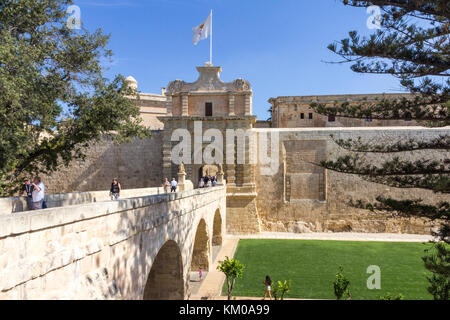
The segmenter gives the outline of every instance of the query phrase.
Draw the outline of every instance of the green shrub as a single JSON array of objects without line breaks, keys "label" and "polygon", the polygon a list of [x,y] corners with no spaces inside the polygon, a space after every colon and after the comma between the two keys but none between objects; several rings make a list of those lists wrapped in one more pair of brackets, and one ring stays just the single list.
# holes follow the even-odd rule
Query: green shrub
[{"label": "green shrub", "polygon": [[404,298],[405,298],[403,294],[401,294],[401,293],[395,296],[392,295],[392,294],[388,292],[386,295],[382,296],[379,297],[379,300],[404,300]]},{"label": "green shrub", "polygon": [[227,289],[228,300],[231,300],[232,291],[233,291],[236,279],[237,278],[242,278],[244,269],[245,269],[245,266],[235,259],[229,259],[229,257],[225,257],[227,258],[223,261],[220,261],[218,267],[217,265],[217,270],[218,270],[225,274],[227,282],[227,286],[228,290]]},{"label": "green shrub", "polygon": [[274,299],[277,300],[284,300],[285,295],[290,292],[291,286],[291,280],[285,280],[284,282],[280,281],[278,281],[275,283],[277,284],[272,286],[272,290],[271,293]]},{"label": "green shrub", "polygon": [[350,289],[349,291],[350,282],[345,276],[343,273],[343,268],[344,267],[340,266],[334,282],[334,293],[336,297],[337,300],[341,300],[345,297],[349,299],[350,297],[351,299]]}]

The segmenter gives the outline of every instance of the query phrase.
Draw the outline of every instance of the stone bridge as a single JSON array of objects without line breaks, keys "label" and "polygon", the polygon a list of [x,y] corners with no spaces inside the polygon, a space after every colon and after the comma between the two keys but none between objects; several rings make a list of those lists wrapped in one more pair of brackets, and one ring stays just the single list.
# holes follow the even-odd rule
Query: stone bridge
[{"label": "stone bridge", "polygon": [[187,191],[174,194],[156,194],[115,201],[92,202],[32,212],[0,213],[0,299],[186,299],[190,297],[190,272],[198,271],[201,266],[207,272],[212,261],[213,246],[221,246],[226,224],[226,192],[224,186],[213,188]]}]

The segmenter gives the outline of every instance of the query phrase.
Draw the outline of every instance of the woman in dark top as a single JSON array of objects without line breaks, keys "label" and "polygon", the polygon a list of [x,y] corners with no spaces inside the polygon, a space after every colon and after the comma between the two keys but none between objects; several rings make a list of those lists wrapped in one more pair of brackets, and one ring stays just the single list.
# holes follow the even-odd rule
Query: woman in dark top
[{"label": "woman in dark top", "polygon": [[111,200],[117,200],[120,198],[121,186],[117,179],[114,179],[111,186],[110,192]]},{"label": "woman in dark top", "polygon": [[264,280],[264,284],[266,288],[266,290],[264,296],[264,300],[266,300],[267,293],[269,295],[270,299],[271,300],[272,300],[271,291],[272,280],[271,280],[270,276],[267,275],[266,278],[265,282]]}]

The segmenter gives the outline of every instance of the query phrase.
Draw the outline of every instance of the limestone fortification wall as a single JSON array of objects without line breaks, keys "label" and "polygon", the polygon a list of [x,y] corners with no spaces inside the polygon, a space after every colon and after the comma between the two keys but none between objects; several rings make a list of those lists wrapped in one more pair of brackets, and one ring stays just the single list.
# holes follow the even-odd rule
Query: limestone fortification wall
[{"label": "limestone fortification wall", "polygon": [[[378,195],[383,194],[402,199],[422,198],[426,201],[437,202],[445,197],[427,191],[412,189],[396,189],[365,181],[359,177],[325,170],[307,163],[328,159],[332,159],[343,152],[330,138],[332,134],[337,138],[356,138],[361,137],[372,143],[388,143],[410,137],[425,139],[450,134],[450,128],[430,129],[419,127],[393,127],[365,128],[314,128],[276,129],[256,128],[255,132],[278,132],[280,137],[280,160],[278,173],[273,176],[261,176],[256,169],[257,203],[257,211],[250,209],[255,224],[262,223],[251,228],[248,221],[242,221],[250,215],[241,215],[241,209],[246,208],[245,199],[239,200],[228,199],[228,228],[230,233],[252,233],[260,231],[307,232],[333,231],[416,233],[428,233],[435,225],[421,219],[408,219],[374,214],[364,210],[357,210],[347,205],[350,199],[373,200]],[[137,140],[132,143],[119,146],[107,141],[92,146],[85,162],[75,162],[68,169],[64,169],[44,179],[49,193],[55,193],[94,190],[102,190],[110,186],[112,177],[119,177],[124,189],[151,187],[159,187],[162,181],[162,132],[155,132],[151,140]],[[405,154],[410,159],[417,157],[420,152]],[[427,151],[426,155],[432,158],[440,153]],[[439,155],[450,158],[449,153]],[[193,179],[188,174],[187,179]]]},{"label": "limestone fortification wall", "polygon": [[[211,249],[214,244],[213,234],[221,238],[225,233],[226,220],[225,215],[226,195],[224,186],[173,194],[157,195],[113,201],[91,203],[87,204],[0,216],[0,300],[7,299],[143,299],[145,290],[151,291],[151,296],[172,297],[185,298],[189,296],[189,276],[195,241],[208,241],[202,246],[209,250],[201,255],[211,261]],[[148,286],[149,273],[153,268],[155,261],[159,261],[156,282],[151,283],[154,288]],[[195,237],[199,226],[203,226],[205,230],[203,237]],[[217,231],[216,221],[219,213],[222,220]],[[160,255],[162,247],[171,249]]]},{"label": "limestone fortification wall", "polygon": [[86,153],[87,156],[85,160],[73,161],[68,167],[64,167],[49,176],[43,176],[43,181],[46,186],[46,193],[50,194],[107,190],[110,186],[113,178],[118,178],[121,184],[123,189],[129,189],[155,187],[161,186],[163,180],[162,173],[162,131],[154,131],[151,138],[142,140],[136,139],[130,143],[125,143],[117,146],[110,138],[105,137],[101,142],[93,144],[89,147]]},{"label": "limestone fortification wall", "polygon": [[[254,129],[266,133],[275,130],[280,134],[280,160],[278,174],[271,176],[263,176],[257,173],[257,205],[263,231],[296,232],[344,232],[348,231],[359,232],[429,233],[433,225],[421,219],[393,217],[385,214],[375,214],[365,210],[359,210],[347,205],[350,199],[372,201],[379,195],[389,196],[402,199],[422,199],[428,203],[434,203],[444,199],[448,201],[448,197],[419,189],[397,189],[366,181],[357,176],[332,172],[310,164],[327,159],[331,160],[344,153],[330,138],[332,134],[337,138],[355,138],[362,137],[364,141],[382,144],[409,138],[424,139],[450,134],[450,129],[427,129],[415,127],[391,127],[387,128],[345,128],[327,129],[323,128],[305,129]],[[431,158],[443,157],[450,158],[450,153],[428,151],[420,156]],[[416,159],[420,152],[411,152],[403,155],[408,159]],[[381,159],[379,154],[374,156],[371,160]]]}]

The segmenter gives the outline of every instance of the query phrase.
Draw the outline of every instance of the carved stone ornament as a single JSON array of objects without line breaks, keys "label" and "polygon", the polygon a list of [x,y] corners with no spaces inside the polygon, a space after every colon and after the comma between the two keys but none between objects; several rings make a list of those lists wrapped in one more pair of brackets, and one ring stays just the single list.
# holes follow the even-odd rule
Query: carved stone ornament
[{"label": "carved stone ornament", "polygon": [[184,81],[180,80],[175,80],[170,83],[167,90],[170,93],[174,93],[178,92],[182,90],[185,83]]},{"label": "carved stone ornament", "polygon": [[185,168],[183,163],[181,163],[179,167],[179,174],[185,174]]},{"label": "carved stone ornament", "polygon": [[243,79],[238,79],[234,81],[234,87],[236,91],[248,91],[252,88],[251,87],[249,83],[249,82]]}]

